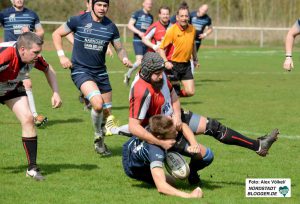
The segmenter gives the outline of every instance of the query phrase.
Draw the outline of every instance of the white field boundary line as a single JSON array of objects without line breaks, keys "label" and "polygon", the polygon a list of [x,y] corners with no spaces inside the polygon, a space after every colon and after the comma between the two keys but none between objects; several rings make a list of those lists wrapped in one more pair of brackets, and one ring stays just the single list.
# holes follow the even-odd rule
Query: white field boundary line
[{"label": "white field boundary line", "polygon": [[[294,140],[300,140],[300,135],[291,135],[279,134],[278,138],[281,139],[279,138]],[[252,136],[250,135],[257,136],[263,136],[269,133],[258,133],[247,131],[239,131],[243,133]]]},{"label": "white field boundary line", "polygon": [[[272,74],[279,75],[286,74],[290,74],[289,72],[285,72],[284,70],[281,72],[215,72],[199,71],[200,72],[196,71],[195,70],[194,74],[221,74],[223,75],[224,73],[229,74],[245,74],[249,75],[266,74]],[[123,74],[127,71],[125,70],[123,71],[109,71],[108,74]],[[56,68],[58,70],[55,70],[57,74],[58,73],[65,73],[65,71],[61,71]],[[300,72],[294,72],[291,74],[296,75],[300,74]]]}]

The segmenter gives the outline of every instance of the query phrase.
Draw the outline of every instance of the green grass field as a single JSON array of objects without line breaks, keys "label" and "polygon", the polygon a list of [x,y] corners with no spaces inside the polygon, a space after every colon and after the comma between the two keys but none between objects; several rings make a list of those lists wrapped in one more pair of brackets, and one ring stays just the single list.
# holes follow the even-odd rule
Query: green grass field
[{"label": "green grass field", "polygon": [[[181,99],[183,107],[196,113],[216,118],[228,126],[253,138],[266,134],[274,128],[279,128],[281,133],[279,140],[275,144],[266,158],[261,158],[253,152],[234,146],[225,145],[208,136],[198,136],[198,140],[212,149],[215,155],[215,160],[209,167],[200,172],[203,183],[204,198],[200,200],[191,200],[165,196],[158,193],[155,187],[128,178],[123,171],[121,161],[121,152],[122,144],[128,139],[121,136],[107,137],[106,142],[113,152],[113,156],[108,158],[102,158],[93,151],[93,131],[89,112],[83,110],[83,106],[78,101],[78,93],[70,78],[68,70],[64,70],[60,67],[55,51],[45,51],[44,55],[51,64],[55,67],[63,101],[63,108],[56,110],[51,109],[50,100],[51,92],[42,73],[36,70],[32,71],[33,90],[38,111],[49,118],[48,124],[45,128],[37,130],[39,138],[38,162],[47,180],[41,182],[36,182],[25,177],[26,160],[21,141],[21,130],[20,125],[13,114],[5,106],[1,106],[0,135],[0,203],[58,203],[191,203],[299,203],[300,197],[300,159],[299,155],[300,137],[299,127],[300,115],[299,105],[300,101],[300,65],[299,58],[293,57],[296,68],[292,73],[283,72],[282,65],[284,57],[283,48],[266,48],[262,49],[254,48],[203,48],[199,53],[201,68],[195,73],[196,95],[190,98]],[[245,178],[291,178],[292,186],[292,198],[245,198]],[[110,72],[110,78],[113,89],[113,113],[122,125],[128,122],[128,96],[129,88],[123,85],[123,74],[125,70],[116,57],[106,60]],[[177,187],[182,190],[190,192],[193,188],[185,181],[179,181]]]}]

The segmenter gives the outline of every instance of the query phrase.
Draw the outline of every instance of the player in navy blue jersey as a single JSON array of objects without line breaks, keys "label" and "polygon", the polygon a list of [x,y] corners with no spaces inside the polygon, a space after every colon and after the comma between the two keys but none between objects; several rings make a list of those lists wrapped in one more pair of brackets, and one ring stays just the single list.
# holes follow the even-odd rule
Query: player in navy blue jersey
[{"label": "player in navy blue jersey", "polygon": [[[16,41],[22,32],[34,31],[39,37],[43,38],[44,32],[43,28],[40,22],[38,15],[33,11],[29,9],[24,7],[24,0],[11,0],[12,4],[12,7],[7,8],[0,12],[0,23],[4,29],[4,42],[12,41]],[[35,122],[36,126],[44,125],[47,121],[46,117],[37,113],[33,95],[32,90],[32,83],[29,75],[27,72],[26,77],[23,81],[24,86],[26,90],[31,111],[34,117]]]},{"label": "player in navy blue jersey", "polygon": [[191,12],[190,15],[190,23],[194,26],[196,30],[196,34],[195,39],[197,51],[199,50],[201,43],[201,41],[213,32],[212,22],[211,18],[207,15],[208,9],[208,5],[206,4],[204,4],[199,7],[198,11]]},{"label": "player in navy blue jersey", "polygon": [[[198,187],[190,193],[186,193],[177,189],[171,185],[175,183],[173,178],[168,175],[165,175],[163,168],[163,164],[166,156],[166,151],[162,148],[156,145],[148,143],[136,137],[131,137],[123,146],[122,161],[124,170],[126,175],[134,179],[143,181],[152,184],[154,184],[159,192],[167,195],[171,195],[186,198],[193,198],[202,197],[202,190]],[[160,140],[178,140],[170,151],[175,151],[190,157],[193,164],[190,168],[193,170],[197,171],[204,168],[210,164],[213,159],[213,155],[210,149],[198,144],[192,132],[186,124],[182,127],[182,132],[177,133],[176,128],[171,118],[167,116],[159,115],[155,115],[150,118],[147,130]],[[190,145],[187,141],[188,138],[194,140],[194,145]]]},{"label": "player in navy blue jersey", "polygon": [[135,70],[140,66],[143,55],[147,52],[147,47],[142,41],[144,34],[148,28],[153,22],[153,17],[150,13],[150,12],[152,8],[152,0],[144,0],[143,5],[143,9],[137,11],[133,13],[128,23],[128,28],[134,33],[133,38],[133,46],[136,58],[136,60],[133,65],[133,67],[129,69],[127,73],[124,74],[124,82],[128,87],[130,80],[131,75],[134,70]]},{"label": "player in navy blue jersey", "polygon": [[290,29],[287,34],[286,38],[285,47],[286,54],[285,59],[283,66],[283,68],[287,71],[291,71],[294,67],[292,57],[293,46],[296,36],[298,36],[300,33],[300,18],[299,18]]},{"label": "player in navy blue jersey", "polygon": [[[110,152],[104,143],[104,131],[101,126],[103,121],[111,114],[112,100],[112,91],[107,70],[105,63],[105,54],[109,43],[111,43],[115,49],[119,58],[126,67],[132,67],[132,63],[128,60],[126,52],[121,43],[119,32],[115,24],[110,19],[105,16],[107,14],[109,6],[109,0],[92,0],[92,11],[79,16],[73,16],[65,23],[58,28],[53,34],[53,38],[54,46],[56,47],[60,62],[63,68],[70,68],[71,72],[71,78],[76,86],[90,102],[92,106],[91,114],[92,120],[95,130],[95,138],[94,142],[96,152],[104,156],[112,154]],[[62,47],[62,38],[72,32],[74,33],[74,42],[71,60],[65,56]]]}]

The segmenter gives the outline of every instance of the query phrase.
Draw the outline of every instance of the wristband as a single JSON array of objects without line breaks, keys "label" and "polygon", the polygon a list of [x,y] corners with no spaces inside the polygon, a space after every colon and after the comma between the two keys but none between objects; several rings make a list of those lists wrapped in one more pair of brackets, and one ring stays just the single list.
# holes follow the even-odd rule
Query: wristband
[{"label": "wristband", "polygon": [[126,57],[125,56],[122,60],[122,61],[127,60],[128,62],[128,58]]},{"label": "wristband", "polygon": [[203,33],[204,37],[207,37],[207,33]]},{"label": "wristband", "polygon": [[286,57],[288,57],[292,58],[292,55],[286,55]]},{"label": "wristband", "polygon": [[65,56],[64,51],[63,50],[59,50],[58,49],[57,54],[59,57],[64,56]]}]

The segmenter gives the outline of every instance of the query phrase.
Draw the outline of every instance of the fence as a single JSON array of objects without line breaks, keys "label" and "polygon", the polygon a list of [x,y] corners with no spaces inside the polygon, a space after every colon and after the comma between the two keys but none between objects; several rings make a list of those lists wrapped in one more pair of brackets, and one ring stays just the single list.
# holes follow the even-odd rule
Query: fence
[{"label": "fence", "polygon": [[[284,37],[289,29],[290,28],[282,28],[262,27],[229,27],[219,26],[215,26],[213,27],[214,31],[212,36],[210,36],[210,39],[213,39],[214,45],[217,48],[219,39],[223,39],[226,38],[226,35],[220,36],[220,32],[223,31],[247,31],[245,32],[251,31],[251,33],[256,33],[256,36],[252,36],[252,37],[257,39],[258,37],[259,45],[260,47],[264,47],[264,45],[266,41],[266,32],[270,31],[275,32],[282,32],[280,37],[278,38],[282,38],[283,35]],[[127,30],[127,24],[116,24],[119,29],[121,30],[123,38],[123,42],[127,42],[128,33]],[[59,25],[65,22],[49,21],[41,21],[42,24],[49,25]],[[234,36],[230,38],[235,39],[237,38],[233,37],[236,35],[231,35]]]}]

